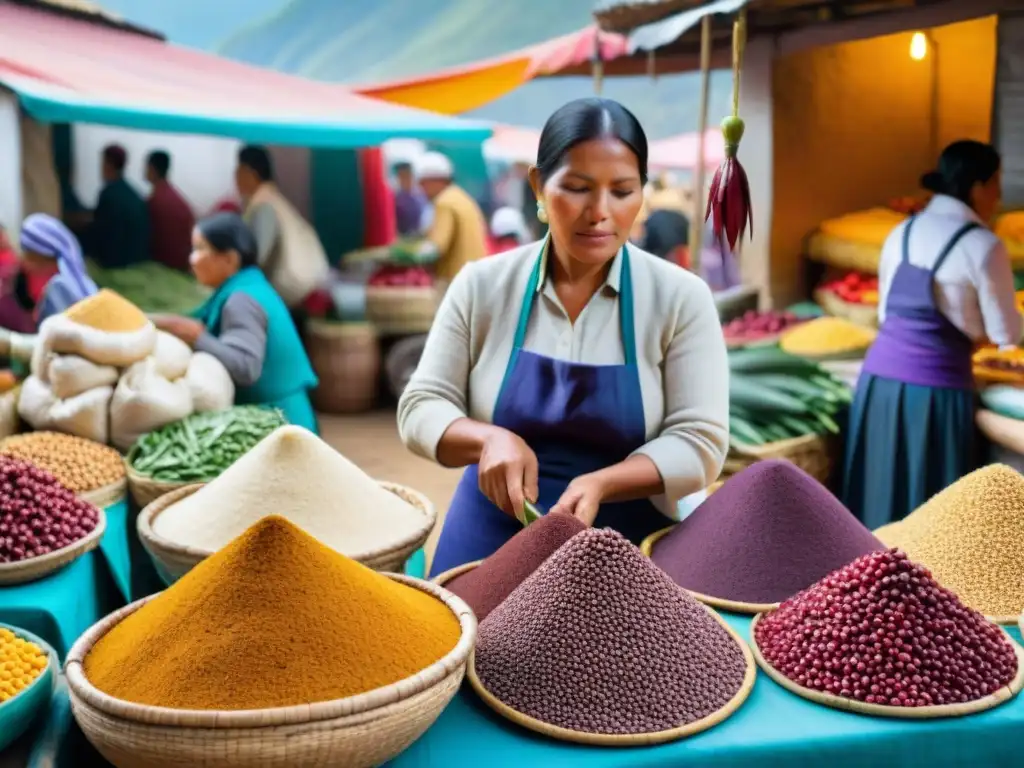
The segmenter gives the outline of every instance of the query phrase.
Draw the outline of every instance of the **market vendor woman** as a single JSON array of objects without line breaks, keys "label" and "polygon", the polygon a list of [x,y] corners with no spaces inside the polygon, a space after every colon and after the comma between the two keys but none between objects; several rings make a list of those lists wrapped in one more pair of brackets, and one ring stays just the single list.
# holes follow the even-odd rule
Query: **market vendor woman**
[{"label": "market vendor woman", "polygon": [[198,281],[214,290],[213,296],[195,313],[195,318],[164,316],[155,318],[156,325],[186,342],[195,349],[216,357],[227,369],[236,386],[236,401],[240,404],[261,404],[280,408],[292,423],[317,432],[317,421],[308,393],[318,382],[287,307],[256,265],[257,253],[254,237],[239,215],[231,213],[218,213],[199,222],[193,233],[193,252],[189,260]]},{"label": "market vendor woman", "polygon": [[449,467],[466,467],[448,512],[432,566],[435,573],[488,556],[522,528],[524,498],[537,502],[541,509],[572,514],[586,523],[615,528],[635,542],[675,520],[678,500],[716,481],[727,451],[728,375],[726,351],[712,294],[699,277],[625,243],[641,206],[647,174],[647,140],[636,118],[616,101],[590,98],[570,102],[551,116],[542,133],[536,165],[529,174],[541,217],[550,225],[549,239],[466,265],[453,281],[434,322],[421,361],[399,402],[398,417],[401,438],[413,451]]},{"label": "market vendor woman", "polygon": [[927,174],[921,182],[936,194],[923,211],[896,228],[884,243],[879,269],[880,286],[879,335],[866,357],[851,411],[844,478],[843,502],[871,529],[901,519],[932,496],[974,469],[974,386],[971,358],[976,345],[986,342],[1009,348],[1021,341],[1022,318],[1015,306],[1013,274],[1005,245],[987,226],[999,209],[1001,184],[1000,157],[992,146],[974,141],[957,141],[943,150],[937,171]]}]

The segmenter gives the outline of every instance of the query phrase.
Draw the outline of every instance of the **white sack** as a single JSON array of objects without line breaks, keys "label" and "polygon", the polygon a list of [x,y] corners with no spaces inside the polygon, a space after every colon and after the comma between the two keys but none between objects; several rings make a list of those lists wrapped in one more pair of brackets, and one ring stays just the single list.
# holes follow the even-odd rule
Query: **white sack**
[{"label": "white sack", "polygon": [[107,385],[88,390],[76,396],[59,400],[48,385],[35,376],[29,376],[23,383],[18,405],[19,415],[36,430],[50,430],[67,433],[102,443],[107,443],[109,438],[108,415],[113,388]]},{"label": "white sack", "polygon": [[127,451],[141,435],[186,417],[192,413],[192,397],[185,378],[172,383],[158,374],[155,360],[149,358],[128,368],[123,374],[114,392],[110,407],[110,431],[111,443],[120,450]]},{"label": "white sack", "polygon": [[156,343],[152,356],[156,363],[156,369],[159,374],[170,381],[175,381],[186,374],[192,355],[192,350],[186,343],[171,334],[158,330],[156,334]]},{"label": "white sack", "polygon": [[70,354],[78,355],[100,365],[107,365],[124,368],[142,360],[152,354],[156,346],[157,329],[150,321],[140,330],[127,332],[113,332],[101,331],[75,322],[60,313],[47,318],[39,327],[39,338],[32,364],[51,353]]},{"label": "white sack", "polygon": [[205,412],[225,410],[234,405],[235,389],[234,384],[226,368],[213,356],[203,352],[198,352],[193,355],[189,364],[186,378],[192,397],[194,412]]},{"label": "white sack", "polygon": [[119,376],[117,369],[111,366],[99,366],[77,355],[51,355],[45,365],[45,373],[39,377],[48,383],[55,397],[61,399],[73,397],[98,387],[111,387],[117,383]]}]

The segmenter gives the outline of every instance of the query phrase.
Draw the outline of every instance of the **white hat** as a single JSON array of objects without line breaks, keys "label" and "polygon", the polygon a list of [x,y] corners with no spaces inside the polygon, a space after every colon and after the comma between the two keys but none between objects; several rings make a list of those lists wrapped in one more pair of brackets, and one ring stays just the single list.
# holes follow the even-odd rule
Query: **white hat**
[{"label": "white hat", "polygon": [[492,216],[490,226],[492,234],[496,237],[516,237],[525,242],[528,238],[526,221],[522,212],[512,207],[501,207],[495,211]]},{"label": "white hat", "polygon": [[435,179],[448,180],[453,177],[453,167],[451,161],[443,154],[436,152],[427,152],[420,156],[415,163],[415,169],[417,178],[421,179]]}]

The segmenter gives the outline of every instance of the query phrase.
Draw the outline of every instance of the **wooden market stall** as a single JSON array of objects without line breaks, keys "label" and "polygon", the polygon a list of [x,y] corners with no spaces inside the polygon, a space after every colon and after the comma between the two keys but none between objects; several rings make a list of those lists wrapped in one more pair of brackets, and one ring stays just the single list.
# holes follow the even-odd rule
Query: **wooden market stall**
[{"label": "wooden market stall", "polygon": [[743,247],[744,281],[761,288],[765,302],[780,306],[807,295],[803,257],[867,266],[877,258],[879,232],[887,234],[885,217],[865,217],[872,233],[839,237],[850,220],[831,221],[845,214],[886,206],[916,192],[919,175],[932,167],[940,147],[956,138],[993,139],[1006,150],[1010,143],[993,122],[1001,112],[996,98],[997,58],[1010,54],[998,41],[1005,27],[1013,25],[1012,2],[957,0],[933,2],[793,2],[726,0],[702,5],[684,0],[660,2],[609,2],[594,12],[601,28],[628,34],[631,55],[605,66],[607,73],[650,70],[662,73],[695,70],[699,65],[700,19],[711,14],[713,66],[727,62],[731,14],[747,8],[748,40],[741,89],[741,111],[747,127],[740,155],[750,179],[755,221],[753,239]]}]

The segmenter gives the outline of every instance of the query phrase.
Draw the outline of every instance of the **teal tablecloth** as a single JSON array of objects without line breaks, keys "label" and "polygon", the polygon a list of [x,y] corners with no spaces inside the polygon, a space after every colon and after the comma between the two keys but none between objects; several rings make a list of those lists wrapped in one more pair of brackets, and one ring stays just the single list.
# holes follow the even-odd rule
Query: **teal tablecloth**
[{"label": "teal tablecloth", "polygon": [[105,508],[107,527],[99,547],[114,582],[127,603],[132,600],[132,563],[129,537],[136,538],[134,522],[129,527],[129,505],[126,498],[115,504]]},{"label": "teal tablecloth", "polygon": [[0,588],[0,620],[23,628],[38,635],[51,644],[62,658],[81,634],[99,619],[127,603],[132,595],[132,571],[131,540],[135,538],[134,525],[129,522],[130,515],[127,502],[123,501],[106,508],[107,527],[99,547],[43,579],[25,584]]},{"label": "teal tablecloth", "polygon": [[[431,729],[404,753],[389,763],[387,768],[452,768],[486,766],[490,768],[572,768],[577,765],[592,768],[813,768],[829,765],[835,768],[880,768],[888,766],[931,768],[995,768],[1024,765],[1021,749],[1024,742],[1024,696],[990,711],[965,718],[927,721],[890,720],[860,716],[820,707],[791,694],[760,673],[751,695],[739,711],[721,725],[687,740],[657,747],[632,749],[590,748],[553,741],[528,732],[494,715],[471,691],[467,683]],[[724,615],[744,637],[749,636],[749,618]],[[1020,641],[1016,628],[1010,632]]]}]

